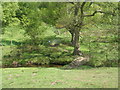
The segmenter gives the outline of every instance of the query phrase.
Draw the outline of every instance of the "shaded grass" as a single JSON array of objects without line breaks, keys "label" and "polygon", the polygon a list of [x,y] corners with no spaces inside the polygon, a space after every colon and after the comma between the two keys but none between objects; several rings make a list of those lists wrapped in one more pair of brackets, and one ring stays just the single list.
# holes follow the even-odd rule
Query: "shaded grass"
[{"label": "shaded grass", "polygon": [[[9,45],[10,46],[11,45],[11,41],[9,40],[3,40],[1,41],[3,45]],[[23,42],[19,42],[12,40],[12,45],[19,45]]]},{"label": "shaded grass", "polygon": [[[60,45],[56,47],[52,47],[48,46],[47,47],[43,45],[38,46],[34,46],[29,47],[29,45],[18,47],[16,45],[12,46],[3,46],[3,66],[6,67],[12,67],[12,63],[13,61],[17,61],[21,66],[25,66],[28,61],[32,61],[35,64],[52,64],[65,65],[69,63],[73,60],[74,60],[73,51],[74,48],[71,46],[66,45],[64,44],[60,44]],[[30,48],[32,47],[32,49]]]},{"label": "shaded grass", "polygon": [[98,68],[84,69],[80,69],[74,70],[76,69],[68,70],[63,70],[59,68],[42,68],[38,67],[40,68],[3,68],[3,88],[37,88],[117,88],[118,86],[118,69],[116,68],[111,67],[107,68],[108,67]]}]

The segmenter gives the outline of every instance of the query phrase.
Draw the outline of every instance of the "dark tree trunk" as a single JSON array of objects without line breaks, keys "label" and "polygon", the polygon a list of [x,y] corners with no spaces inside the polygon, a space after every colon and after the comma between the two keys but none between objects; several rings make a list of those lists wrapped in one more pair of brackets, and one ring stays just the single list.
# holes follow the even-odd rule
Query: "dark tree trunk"
[{"label": "dark tree trunk", "polygon": [[71,44],[74,45],[74,42],[75,34],[73,30],[69,30],[70,33],[72,37],[71,38]]},{"label": "dark tree trunk", "polygon": [[[74,37],[74,50],[73,53],[74,55],[82,55],[81,51],[79,50],[79,34],[82,26],[82,27],[83,21],[84,20],[84,15],[83,15],[84,13],[83,13],[83,8],[86,2],[83,2],[81,5],[81,6],[80,6],[80,3],[78,3],[76,4],[75,11],[74,11],[75,20],[74,21],[75,23],[74,22],[75,26],[74,26],[74,33],[75,33],[75,37]],[[78,13],[80,8],[81,13],[80,15]],[[80,7],[79,6],[80,6]]]},{"label": "dark tree trunk", "polygon": [[75,31],[74,44],[74,49],[73,54],[76,55],[82,55],[82,54],[79,49],[79,29],[76,29]]},{"label": "dark tree trunk", "polygon": [[72,46],[74,43],[74,37],[75,37],[74,33],[71,33],[72,37],[71,40]]}]

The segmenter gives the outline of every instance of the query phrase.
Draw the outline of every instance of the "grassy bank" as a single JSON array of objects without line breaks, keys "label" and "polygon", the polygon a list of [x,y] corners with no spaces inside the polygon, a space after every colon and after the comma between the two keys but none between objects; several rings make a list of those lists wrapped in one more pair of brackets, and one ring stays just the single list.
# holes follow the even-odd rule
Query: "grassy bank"
[{"label": "grassy bank", "polygon": [[66,70],[59,68],[44,68],[38,67],[40,68],[3,68],[3,88],[117,88],[118,86],[118,69],[113,67],[108,67],[110,68],[105,67],[99,68],[86,68],[78,69]]}]

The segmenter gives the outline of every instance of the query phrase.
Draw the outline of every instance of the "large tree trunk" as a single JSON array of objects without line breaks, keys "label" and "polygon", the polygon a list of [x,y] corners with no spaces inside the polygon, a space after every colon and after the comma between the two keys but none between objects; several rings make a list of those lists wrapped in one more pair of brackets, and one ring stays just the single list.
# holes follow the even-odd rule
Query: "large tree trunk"
[{"label": "large tree trunk", "polygon": [[82,54],[79,49],[79,29],[76,29],[75,31],[74,44],[74,49],[73,54],[76,55],[82,55]]},{"label": "large tree trunk", "polygon": [[[76,55],[82,55],[81,51],[79,49],[79,36],[80,30],[83,24],[84,16],[83,8],[86,3],[87,2],[83,2],[82,5],[80,2],[76,2],[78,3],[74,4],[74,17],[72,25],[72,26],[74,26],[69,28],[74,28],[72,36],[72,40],[71,40],[73,43],[74,49],[73,54]],[[80,15],[79,13],[80,10]],[[73,35],[74,33],[74,37]]]},{"label": "large tree trunk", "polygon": [[71,33],[72,37],[71,40],[72,46],[74,43],[74,37],[75,37],[74,33]]},{"label": "large tree trunk", "polygon": [[69,30],[70,33],[72,37],[71,38],[71,44],[74,45],[74,40],[75,34],[73,30]]},{"label": "large tree trunk", "polygon": [[74,50],[73,54],[75,55],[79,55],[79,32],[80,31],[76,30],[75,31],[74,44]]}]

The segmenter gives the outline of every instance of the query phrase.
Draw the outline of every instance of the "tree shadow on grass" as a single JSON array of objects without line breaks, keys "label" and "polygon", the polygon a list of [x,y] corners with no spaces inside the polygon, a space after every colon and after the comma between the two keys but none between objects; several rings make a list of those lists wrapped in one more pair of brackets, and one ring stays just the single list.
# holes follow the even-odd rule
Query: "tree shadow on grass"
[{"label": "tree shadow on grass", "polygon": [[50,44],[54,43],[59,45],[60,44],[69,45],[67,46],[72,46],[69,40],[65,40],[64,38],[53,36],[47,36],[49,37],[44,37],[46,38],[42,39],[42,43],[41,44],[47,47],[51,45]]},{"label": "tree shadow on grass", "polygon": [[[3,45],[11,45],[11,41],[9,40],[3,40],[1,41]],[[19,42],[12,40],[12,45],[21,45],[21,42]]]},{"label": "tree shadow on grass", "polygon": [[78,67],[70,68],[68,68],[68,65],[66,65],[64,66],[59,68],[59,69],[64,70],[87,70],[95,68],[96,67],[94,67],[87,65],[82,65]]},{"label": "tree shadow on grass", "polygon": [[56,65],[57,66],[51,66],[45,67],[47,66],[37,67],[39,69],[52,69],[63,70],[67,71],[65,70],[88,70],[96,68],[91,66],[85,65],[83,65],[79,67],[73,68],[66,68],[66,64],[65,66],[62,66],[58,65],[60,66]]}]

